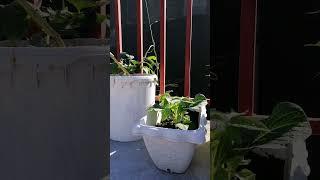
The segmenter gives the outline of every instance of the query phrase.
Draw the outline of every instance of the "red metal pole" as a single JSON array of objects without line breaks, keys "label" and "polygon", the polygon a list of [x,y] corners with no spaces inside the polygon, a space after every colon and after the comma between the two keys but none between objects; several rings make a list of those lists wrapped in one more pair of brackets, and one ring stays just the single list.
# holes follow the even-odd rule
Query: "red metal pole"
[{"label": "red metal pole", "polygon": [[121,14],[121,4],[120,0],[114,0],[115,4],[114,3],[115,7],[115,25],[116,41],[116,53],[115,55],[118,60],[120,58],[120,54],[122,51],[122,31]]},{"label": "red metal pole", "polygon": [[316,135],[319,136],[320,134],[320,118],[312,118],[310,119],[309,120],[310,124],[312,128],[312,135]]},{"label": "red metal pole", "polygon": [[238,103],[238,107],[240,112],[248,111],[249,115],[252,115],[254,112],[255,88],[255,82],[254,84],[255,76],[255,57],[256,35],[256,10],[257,0],[242,0],[241,3],[240,31],[240,48],[239,71],[239,76]]},{"label": "red metal pole", "polygon": [[160,0],[160,94],[164,94],[165,93],[165,89],[166,67],[166,0]]},{"label": "red metal pole", "polygon": [[191,72],[191,55],[192,37],[192,12],[193,0],[187,0],[186,22],[186,35],[185,54],[185,71],[184,90],[184,96],[189,97],[190,97],[190,88],[191,80],[190,76]]},{"label": "red metal pole", "polygon": [[143,60],[143,28],[143,5],[142,0],[136,0],[137,8],[137,40],[137,53],[138,59],[141,63]]}]

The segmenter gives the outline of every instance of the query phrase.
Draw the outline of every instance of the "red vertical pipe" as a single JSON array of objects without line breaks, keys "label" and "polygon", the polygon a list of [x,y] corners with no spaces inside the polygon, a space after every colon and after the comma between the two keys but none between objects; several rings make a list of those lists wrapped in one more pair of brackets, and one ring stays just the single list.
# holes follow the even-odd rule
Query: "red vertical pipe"
[{"label": "red vertical pipe", "polygon": [[248,111],[249,115],[252,115],[254,112],[255,88],[255,82],[254,84],[255,74],[255,57],[256,35],[256,12],[257,0],[242,0],[241,3],[240,31],[240,48],[239,71],[239,76],[238,103],[238,107],[240,112]]},{"label": "red vertical pipe", "polygon": [[186,13],[186,34],[185,53],[185,70],[184,89],[184,96],[189,97],[190,97],[190,93],[191,75],[191,53],[192,35],[192,12],[193,0],[187,0]]},{"label": "red vertical pipe", "polygon": [[114,0],[115,6],[114,8],[115,12],[115,25],[116,41],[116,53],[115,55],[118,60],[120,58],[120,54],[122,51],[122,31],[121,14],[121,4],[120,0]]},{"label": "red vertical pipe", "polygon": [[160,0],[160,94],[164,94],[165,93],[165,89],[166,67],[166,0]]},{"label": "red vertical pipe", "polygon": [[143,5],[142,0],[136,0],[137,10],[137,42],[137,53],[138,59],[141,63],[143,60]]},{"label": "red vertical pipe", "polygon": [[313,118],[310,120],[309,121],[312,128],[312,135],[318,135],[319,137],[320,133],[320,119],[318,118]]}]

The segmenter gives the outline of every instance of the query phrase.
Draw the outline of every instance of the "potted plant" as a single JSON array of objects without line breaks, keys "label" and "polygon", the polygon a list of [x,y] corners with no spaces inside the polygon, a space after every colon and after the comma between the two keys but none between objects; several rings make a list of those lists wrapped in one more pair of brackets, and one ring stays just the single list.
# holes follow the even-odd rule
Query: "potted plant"
[{"label": "potted plant", "polygon": [[144,142],[151,158],[157,167],[162,170],[172,173],[183,173],[188,168],[193,156],[197,144],[203,144],[205,140],[206,129],[205,129],[207,113],[206,112],[207,99],[201,94],[196,95],[193,99],[185,97],[173,97],[168,93],[161,95],[158,102],[152,106],[148,108],[148,113],[133,129],[134,134],[143,136]]},{"label": "potted plant", "polygon": [[132,134],[132,128],[140,119],[146,115],[145,109],[155,103],[155,99],[157,79],[156,70],[157,72],[158,66],[156,55],[147,57],[145,55],[143,62],[135,61],[133,56],[124,52],[120,54],[120,58],[118,61],[110,52],[112,71],[110,78],[110,139],[123,142],[134,141],[141,139],[141,136],[136,136]]},{"label": "potted plant", "polygon": [[[295,104],[288,102],[283,102],[276,105],[273,110],[271,116],[267,117],[261,117],[245,116],[245,113],[223,113],[216,111],[210,112],[210,118],[215,124],[215,129],[211,131],[211,180],[255,180],[256,175],[247,168],[251,160],[246,158],[249,152],[253,152],[269,156],[278,154],[272,154],[266,150],[274,151],[288,148],[288,144],[299,142],[299,147],[307,137],[311,135],[311,129],[306,116],[302,108]],[[296,164],[287,169],[291,178],[296,173],[294,168],[299,168],[305,171],[307,177],[309,166],[308,168],[307,158],[304,153],[299,149],[302,156],[298,157],[298,161],[295,161]],[[297,155],[294,148],[292,153],[287,156],[290,158],[295,159]]]}]

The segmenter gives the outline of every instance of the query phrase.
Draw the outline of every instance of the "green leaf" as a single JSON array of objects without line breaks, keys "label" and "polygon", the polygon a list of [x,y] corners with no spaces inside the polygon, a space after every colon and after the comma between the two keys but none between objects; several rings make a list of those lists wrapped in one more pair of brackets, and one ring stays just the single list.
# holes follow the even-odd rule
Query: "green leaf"
[{"label": "green leaf", "polygon": [[242,161],[243,161],[244,157],[242,156],[235,156],[231,158],[227,160],[226,159],[227,170],[228,168],[229,172],[236,172],[236,170],[239,166]]},{"label": "green leaf", "polygon": [[163,108],[162,113],[162,121],[169,119],[172,113],[171,109],[169,108],[171,107],[167,107],[167,106]]},{"label": "green leaf", "polygon": [[228,172],[224,169],[219,169],[219,172],[214,174],[211,180],[231,180],[233,179],[229,178],[229,176]]},{"label": "green leaf", "polygon": [[123,63],[120,65],[119,63],[119,66],[120,72],[125,70],[128,72],[122,74],[128,74],[126,75],[133,74],[140,74],[142,69],[142,72],[144,72],[144,74],[155,74],[155,72],[154,70],[156,66],[151,64],[148,62],[141,63],[140,61],[134,60],[134,56],[132,56],[125,52],[121,52],[123,53],[120,53],[120,58]]},{"label": "green leaf", "polygon": [[202,101],[206,101],[207,100],[205,96],[202,94],[197,94],[194,99],[194,102]]},{"label": "green leaf", "polygon": [[193,122],[190,120],[190,116],[188,115],[184,115],[183,120],[183,124],[190,124]]},{"label": "green leaf", "polygon": [[207,104],[207,100],[205,96],[201,94],[197,94],[194,99],[193,99],[191,104],[190,107],[191,110],[199,110],[202,106],[206,106]]},{"label": "green leaf", "polygon": [[146,74],[150,74],[150,69],[146,67],[144,67],[142,68],[144,73]]},{"label": "green leaf", "polygon": [[264,122],[268,128],[273,128],[281,126],[285,126],[287,124],[291,124],[293,125],[289,125],[288,128],[293,127],[299,123],[307,121],[307,117],[301,107],[295,104],[288,102],[284,102],[277,104],[274,108],[270,117],[264,120]]},{"label": "green leaf", "polygon": [[[130,74],[129,73],[126,68],[124,68],[123,64],[120,63],[114,56],[110,51],[109,55],[110,53],[110,57],[117,66],[115,67],[119,68],[119,71],[120,70],[126,75]],[[113,71],[117,71],[118,70],[113,70]]]},{"label": "green leaf", "polygon": [[228,120],[228,116],[224,113],[217,111],[214,109],[210,109],[210,120],[219,120],[224,121]]},{"label": "green leaf", "polygon": [[99,14],[99,13],[96,14],[97,16],[96,20],[97,24],[100,24],[104,22],[107,18],[107,16]]},{"label": "green leaf", "polygon": [[76,8],[78,12],[82,11],[84,9],[95,7],[96,7],[96,3],[92,1],[88,0],[66,0]]},{"label": "green leaf", "polygon": [[293,130],[294,127],[298,127],[302,123],[307,122],[307,117],[302,108],[299,106],[295,104],[287,102],[283,102],[278,104],[277,104],[274,108],[270,117],[263,120],[263,123],[269,128],[269,132],[262,133],[262,134],[257,137],[256,138],[251,145],[254,146],[265,144],[271,141],[281,137],[285,135],[287,133]]},{"label": "green leaf", "polygon": [[148,55],[147,60],[152,61],[153,61],[153,62],[157,60],[157,57],[155,56],[149,56]]},{"label": "green leaf", "polygon": [[177,123],[175,126],[180,129],[183,130],[188,130],[189,126],[190,125],[186,125],[181,123]]},{"label": "green leaf", "polygon": [[147,125],[152,125],[152,126],[156,125],[156,124],[161,122],[161,109],[157,109],[156,108],[148,110],[147,117]]},{"label": "green leaf", "polygon": [[242,166],[246,166],[250,164],[251,162],[251,160],[249,159],[243,159],[240,163],[239,165]]},{"label": "green leaf", "polygon": [[256,176],[253,172],[247,169],[243,169],[237,173],[236,176],[239,180],[255,180],[255,176]]},{"label": "green leaf", "polygon": [[269,130],[268,128],[262,121],[250,118],[251,117],[238,116],[236,117],[232,117],[230,120],[230,126],[244,129],[245,130],[255,131],[262,132],[269,132]]},{"label": "green leaf", "polygon": [[270,117],[262,119],[262,118],[244,116],[244,113],[224,113],[213,110],[210,111],[210,115],[216,126],[216,127],[211,133],[211,141],[213,145],[210,145],[211,151],[214,155],[211,155],[211,163],[212,169],[211,169],[213,180],[219,180],[225,177],[219,177],[220,173],[228,175],[228,180],[236,178],[241,180],[255,180],[255,175],[249,170],[245,169],[236,173],[235,169],[238,165],[238,169],[242,165],[247,165],[251,160],[241,160],[240,162],[241,157],[245,156],[251,149],[270,143],[278,142],[278,139],[282,139],[282,143],[289,143],[290,138],[294,137],[293,133],[299,133],[295,129],[303,124],[308,123],[306,116],[302,108],[295,104],[287,102],[280,103],[275,106]]}]

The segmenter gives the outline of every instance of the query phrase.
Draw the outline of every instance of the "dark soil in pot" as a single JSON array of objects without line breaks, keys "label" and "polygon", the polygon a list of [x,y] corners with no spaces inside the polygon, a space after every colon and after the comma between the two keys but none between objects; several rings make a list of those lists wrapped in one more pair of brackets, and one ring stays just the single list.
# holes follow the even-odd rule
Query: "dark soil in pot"
[{"label": "dark soil in pot", "polygon": [[284,169],[285,161],[271,157],[268,158],[260,156],[254,153],[249,153],[247,157],[245,158],[251,159],[251,163],[249,164],[247,168],[254,172],[256,175],[256,179],[259,180],[282,180],[284,176]]},{"label": "dark soil in pot", "polygon": [[173,120],[166,120],[162,121],[162,122],[155,125],[156,127],[160,127],[174,129],[178,129],[173,122]]},{"label": "dark soil in pot", "polygon": [[200,113],[198,112],[188,110],[188,113],[192,122],[193,127],[191,127],[189,128],[193,130],[196,129],[199,127],[199,119]]},{"label": "dark soil in pot", "polygon": [[[199,113],[197,112],[188,110],[188,114],[190,117],[191,122],[192,120],[192,124],[189,125],[189,129],[187,130],[194,130],[198,128],[199,126],[199,121],[198,123],[199,117]],[[154,126],[159,127],[174,129],[178,129],[173,122],[173,120],[165,120],[160,123],[161,124],[157,124]]]}]

